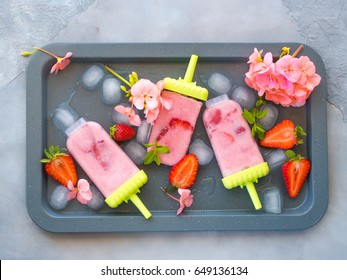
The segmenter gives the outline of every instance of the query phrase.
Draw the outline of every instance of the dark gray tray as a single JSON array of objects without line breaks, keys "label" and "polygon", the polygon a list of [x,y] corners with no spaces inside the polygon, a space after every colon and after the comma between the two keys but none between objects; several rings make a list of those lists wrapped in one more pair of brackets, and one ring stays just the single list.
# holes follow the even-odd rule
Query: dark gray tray
[{"label": "dark gray tray", "polygon": [[[220,173],[215,158],[209,165],[200,167],[195,185],[191,189],[194,195],[194,204],[180,216],[176,217],[177,203],[163,194],[160,188],[168,184],[167,176],[170,168],[165,166],[141,166],[149,176],[149,181],[138,195],[154,216],[146,221],[133,205],[124,203],[116,209],[112,209],[105,205],[98,213],[73,201],[65,210],[57,211],[49,206],[47,199],[56,184],[45,172],[43,164],[39,162],[43,155],[43,150],[50,144],[65,146],[66,137],[53,126],[50,116],[57,105],[67,100],[73,90],[77,90],[71,104],[81,116],[97,121],[107,130],[111,122],[112,107],[101,104],[101,89],[89,92],[76,84],[83,72],[93,63],[109,64],[123,74],[136,70],[140,77],[147,78],[155,82],[167,76],[177,78],[183,76],[191,54],[199,55],[199,59],[194,79],[200,85],[204,86],[203,81],[211,72],[220,72],[231,77],[235,86],[244,84],[244,75],[248,70],[247,60],[255,47],[274,54],[279,54],[283,45],[295,50],[300,44],[292,43],[254,43],[250,44],[214,43],[147,43],[143,44],[52,44],[44,47],[48,50],[62,56],[69,51],[73,52],[71,66],[55,75],[48,72],[55,61],[47,55],[39,52],[32,57],[27,69],[27,174],[26,182],[27,206],[29,214],[35,223],[46,230],[54,232],[115,232],[156,231],[216,231],[239,230],[284,230],[305,229],[317,223],[324,214],[328,203],[327,160],[327,131],[326,96],[327,90],[324,65],[319,55],[307,45],[299,55],[307,55],[315,64],[322,81],[314,91],[305,107],[297,108],[287,108],[279,107],[279,120],[289,118],[306,129],[308,135],[305,144],[295,150],[311,159],[312,167],[309,177],[297,199],[289,199],[285,192],[284,184],[279,168],[256,184],[260,198],[265,188],[277,185],[283,189],[284,208],[281,214],[270,214],[263,211],[255,211],[245,189],[226,190],[222,185]],[[209,144],[201,119],[201,112],[192,140],[199,137]],[[215,177],[215,185],[206,186],[203,182],[205,177]],[[215,95],[211,91],[209,99]]]}]

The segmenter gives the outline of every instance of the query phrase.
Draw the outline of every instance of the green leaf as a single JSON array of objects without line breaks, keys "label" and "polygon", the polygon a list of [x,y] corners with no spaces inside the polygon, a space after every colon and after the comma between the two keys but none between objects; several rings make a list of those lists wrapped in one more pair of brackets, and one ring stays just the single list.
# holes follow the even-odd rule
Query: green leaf
[{"label": "green leaf", "polygon": [[159,154],[165,154],[170,153],[169,147],[165,146],[157,145],[159,144],[155,141],[154,143],[150,144],[144,144],[145,147],[153,147],[153,149],[149,151],[146,155],[144,160],[144,164],[147,165],[153,162],[153,161],[158,165],[160,165],[160,158]]},{"label": "green leaf", "polygon": [[167,154],[171,152],[170,151],[169,147],[165,146],[158,146],[157,150],[156,148],[157,153],[163,154]]},{"label": "green leaf", "polygon": [[242,114],[242,116],[246,119],[249,124],[253,124],[255,121],[255,117],[249,110],[245,109],[244,110]]},{"label": "green leaf", "polygon": [[150,150],[152,151],[149,151],[146,155],[144,159],[144,164],[147,165],[153,162],[156,156],[156,151],[154,150]]},{"label": "green leaf", "polygon": [[153,144],[142,144],[147,148],[151,147],[157,144],[155,143],[151,143]]},{"label": "green leaf", "polygon": [[259,139],[264,139],[265,134],[265,130],[259,125],[256,126],[256,131]]},{"label": "green leaf", "polygon": [[253,138],[254,136],[255,138],[256,130],[256,126],[253,126],[251,130]]},{"label": "green leaf", "polygon": [[160,158],[157,153],[154,159],[155,163],[159,166],[161,162],[160,163]]},{"label": "green leaf", "polygon": [[261,99],[258,99],[256,103],[256,107],[259,107],[265,104],[265,101],[264,100],[260,98]]},{"label": "green leaf", "polygon": [[254,138],[257,134],[258,139],[263,139],[265,134],[265,131],[257,120],[263,118],[267,115],[268,111],[259,109],[262,106],[266,104],[266,103],[260,96],[256,103],[256,106],[251,109],[251,111],[244,109],[242,115],[252,127],[251,132],[252,130],[252,135]]},{"label": "green leaf", "polygon": [[256,115],[256,118],[261,119],[265,117],[267,115],[268,111],[269,110],[261,110],[263,111],[258,111]]}]

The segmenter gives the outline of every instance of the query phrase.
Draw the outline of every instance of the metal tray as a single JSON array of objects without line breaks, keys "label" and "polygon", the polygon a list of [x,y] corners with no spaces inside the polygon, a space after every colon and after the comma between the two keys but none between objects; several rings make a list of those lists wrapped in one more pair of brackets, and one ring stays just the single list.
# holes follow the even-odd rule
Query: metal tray
[{"label": "metal tray", "polygon": [[[158,231],[217,231],[240,230],[291,230],[308,228],[318,222],[324,214],[328,203],[327,136],[326,94],[327,90],[324,65],[319,55],[310,46],[305,46],[300,55],[307,55],[315,63],[317,72],[322,78],[320,85],[315,89],[305,107],[297,108],[289,108],[279,107],[279,120],[287,118],[304,127],[308,133],[305,144],[295,150],[311,159],[312,167],[309,177],[297,199],[288,199],[279,167],[256,184],[260,199],[266,187],[277,186],[283,190],[283,211],[279,214],[270,214],[263,211],[255,211],[245,189],[226,190],[222,185],[220,173],[215,158],[206,166],[200,166],[195,184],[191,189],[194,196],[194,204],[176,217],[177,203],[163,194],[160,187],[169,185],[167,178],[170,168],[166,166],[141,166],[149,176],[149,180],[139,195],[153,216],[147,221],[132,204],[124,203],[114,210],[105,205],[98,213],[73,200],[65,210],[57,211],[50,207],[47,198],[57,183],[46,175],[43,164],[38,161],[43,157],[43,150],[50,144],[65,146],[66,137],[55,128],[51,121],[51,114],[55,107],[68,99],[72,91],[76,91],[71,104],[81,116],[97,121],[107,130],[111,123],[113,106],[103,105],[101,101],[101,88],[90,93],[77,85],[82,73],[92,64],[109,64],[123,74],[127,74],[136,71],[140,77],[147,78],[155,82],[167,76],[177,78],[183,76],[191,54],[199,55],[199,59],[194,78],[199,85],[206,86],[205,80],[208,75],[214,72],[219,72],[231,78],[234,86],[244,85],[244,75],[248,70],[247,60],[255,47],[278,55],[284,45],[294,50],[300,45],[296,43],[239,43],[154,43],[132,44],[51,44],[44,48],[61,56],[70,51],[74,53],[69,67],[56,75],[48,73],[55,60],[47,55],[39,52],[32,57],[27,69],[27,176],[26,180],[27,208],[30,216],[37,225],[46,230],[54,232],[125,232]],[[203,106],[192,140],[198,137],[209,143],[201,119]],[[214,93],[210,92],[209,98],[214,97]]]}]

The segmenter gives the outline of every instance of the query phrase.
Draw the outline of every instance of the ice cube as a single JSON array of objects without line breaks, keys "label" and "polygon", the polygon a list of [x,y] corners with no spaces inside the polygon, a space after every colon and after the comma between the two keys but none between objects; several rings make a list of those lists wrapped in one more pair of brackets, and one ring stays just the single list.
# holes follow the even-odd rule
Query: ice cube
[{"label": "ice cube", "polygon": [[68,127],[69,127],[79,119],[79,116],[77,112],[67,103],[62,103],[55,109],[53,113],[51,118],[53,123],[59,131],[64,132],[65,132]]},{"label": "ice cube", "polygon": [[102,103],[106,104],[107,105],[115,105],[119,103],[121,101],[123,94],[120,88],[121,84],[122,83],[118,80],[114,78],[110,77],[111,78],[107,78],[103,81],[102,92]]},{"label": "ice cube", "polygon": [[101,193],[95,186],[91,184],[90,186],[90,190],[91,190],[93,195],[91,200],[89,202],[88,200],[87,206],[92,209],[96,211],[100,210],[103,206],[104,204],[105,198]]},{"label": "ice cube", "polygon": [[278,110],[274,105],[267,103],[265,105],[261,107],[261,110],[266,110],[268,111],[265,117],[258,120],[258,121],[266,131],[272,128],[276,122],[276,121],[278,117]]},{"label": "ice cube", "polygon": [[215,187],[215,178],[213,177],[204,177],[201,182],[201,186],[208,195],[212,195],[214,193]]},{"label": "ice cube", "polygon": [[218,94],[227,94],[230,90],[232,86],[232,84],[231,80],[226,77],[222,74],[216,72],[216,73],[211,74],[207,81],[209,87]]},{"label": "ice cube", "polygon": [[269,167],[270,170],[274,169],[277,166],[283,163],[288,160],[287,156],[285,154],[284,150],[280,149],[275,149],[270,152],[264,155],[264,160],[268,163]]},{"label": "ice cube", "polygon": [[89,91],[93,91],[96,90],[104,77],[105,73],[104,69],[100,66],[96,64],[95,64],[91,66],[82,74],[81,79],[81,83],[84,88]]},{"label": "ice cube", "polygon": [[223,94],[223,95],[218,96],[210,99],[205,102],[205,106],[208,108],[217,104],[224,101],[229,100],[229,98],[227,94]]},{"label": "ice cube", "polygon": [[250,110],[255,106],[257,100],[257,96],[256,94],[245,87],[239,86],[232,91],[231,97],[234,101],[238,102],[242,108]]},{"label": "ice cube", "polygon": [[272,187],[265,189],[263,195],[263,201],[262,206],[263,204],[263,210],[266,212],[276,214],[280,214],[282,211],[282,198],[281,191],[276,187]]},{"label": "ice cube", "polygon": [[60,185],[59,185],[55,187],[48,200],[50,206],[55,209],[58,210],[63,210],[67,206],[69,202],[68,199],[67,199],[70,192],[68,188],[64,186]]},{"label": "ice cube", "polygon": [[147,153],[147,151],[145,147],[141,144],[134,140],[132,140],[130,141],[122,146],[122,147],[124,151],[128,156],[136,165],[140,165],[142,164]]},{"label": "ice cube", "polygon": [[[118,123],[118,124],[122,123],[125,124],[130,125],[129,121],[129,117],[126,115],[120,113],[114,109],[112,113],[112,119],[114,123]],[[123,103],[119,105],[123,105],[125,107],[130,107],[132,106],[128,103]],[[135,114],[138,114],[138,112],[136,108],[133,108],[133,109],[135,112]]]},{"label": "ice cube", "polygon": [[207,165],[213,158],[214,154],[211,148],[206,145],[205,142],[200,139],[196,139],[190,146],[189,149],[189,153],[195,154],[197,156],[199,163],[199,165]]},{"label": "ice cube", "polygon": [[143,144],[147,144],[149,139],[150,134],[152,126],[151,124],[147,123],[147,121],[146,120],[142,120],[141,125],[138,127],[136,139],[139,143]]}]

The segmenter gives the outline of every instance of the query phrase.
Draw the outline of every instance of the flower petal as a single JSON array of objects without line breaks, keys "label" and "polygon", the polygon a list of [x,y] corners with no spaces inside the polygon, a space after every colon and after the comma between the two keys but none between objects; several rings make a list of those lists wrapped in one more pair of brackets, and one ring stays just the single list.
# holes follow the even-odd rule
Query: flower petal
[{"label": "flower petal", "polygon": [[170,110],[172,107],[173,102],[172,101],[171,99],[163,98],[162,97],[161,101],[163,105],[166,110]]},{"label": "flower petal", "polygon": [[144,101],[145,103],[144,97],[140,96],[134,96],[132,99],[132,101],[134,105],[137,109],[142,110],[144,107]]},{"label": "flower petal", "polygon": [[81,195],[85,200],[90,201],[92,199],[93,195],[92,191],[90,190],[89,190],[85,192],[80,192]]},{"label": "flower petal", "polygon": [[70,64],[70,60],[68,59],[64,59],[62,60],[61,60],[58,66],[59,68],[59,70],[63,70]]},{"label": "flower petal", "polygon": [[82,204],[87,204],[88,202],[88,200],[84,199],[82,195],[79,193],[77,195],[77,200]]},{"label": "flower petal", "polygon": [[72,56],[74,54],[71,52],[67,52],[64,58],[68,58]]},{"label": "flower petal", "polygon": [[149,110],[153,110],[158,107],[159,104],[157,99],[155,98],[146,98],[146,105],[148,109]]},{"label": "flower petal", "polygon": [[67,188],[71,191],[75,190],[74,186],[71,180],[69,180],[67,186]]},{"label": "flower petal", "polygon": [[139,116],[135,114],[131,115],[129,117],[129,123],[132,125],[136,126],[140,126],[141,124],[141,120]]},{"label": "flower petal", "polygon": [[58,62],[54,64],[51,69],[50,72],[51,73],[55,72],[56,75],[59,70],[59,67]]},{"label": "flower petal", "polygon": [[122,114],[127,115],[128,115],[128,113],[126,107],[122,105],[118,105],[115,107],[115,111],[116,111]]},{"label": "flower petal", "polygon": [[68,195],[67,200],[69,201],[75,198],[76,198],[77,192],[78,191],[75,190],[71,191]]},{"label": "flower petal", "polygon": [[86,192],[90,190],[90,185],[88,181],[84,179],[80,179],[78,182],[77,186],[80,193],[81,192]]},{"label": "flower petal", "polygon": [[166,83],[162,80],[161,80],[157,82],[156,86],[157,86],[160,93],[164,90],[165,84]]}]

